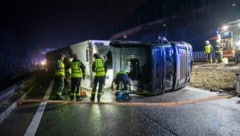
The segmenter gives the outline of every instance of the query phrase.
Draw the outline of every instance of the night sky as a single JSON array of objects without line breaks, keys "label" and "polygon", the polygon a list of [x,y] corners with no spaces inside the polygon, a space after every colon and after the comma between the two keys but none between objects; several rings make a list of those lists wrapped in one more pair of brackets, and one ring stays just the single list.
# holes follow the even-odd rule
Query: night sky
[{"label": "night sky", "polygon": [[239,0],[210,0],[189,0],[89,0],[85,1],[79,0],[8,0],[0,2],[0,19],[1,17],[0,26],[0,52],[3,44],[7,48],[6,51],[12,50],[6,56],[1,51],[0,58],[0,62],[7,58],[7,59],[12,60],[18,56],[17,58],[26,58],[28,59],[42,50],[46,48],[59,48],[63,47],[86,40],[93,39],[103,39],[101,40],[109,39],[113,34],[138,25],[176,14],[187,14],[189,7],[191,7],[191,10],[195,8],[201,8],[201,6],[207,6],[218,1],[234,1],[240,4]]},{"label": "night sky", "polygon": [[142,5],[147,0],[121,0],[117,1],[107,0],[89,0],[85,1],[77,0],[43,0],[39,1],[31,0],[24,1],[16,0],[9,0],[5,2],[1,1],[0,8],[0,18],[1,16],[0,29],[0,33],[11,33],[9,37],[15,41],[11,46],[13,47],[18,46],[17,55],[24,56],[31,56],[31,55],[39,52],[39,50],[46,48],[58,48],[90,39],[109,39],[115,27],[119,26],[123,20],[134,12],[136,8]]},{"label": "night sky", "polygon": [[1,5],[1,23],[7,28],[11,30],[16,31],[21,40],[24,39],[24,44],[36,44],[41,45],[41,47],[60,47],[70,43],[74,43],[79,42],[83,40],[90,39],[97,39],[108,38],[110,37],[110,33],[115,26],[119,25],[123,19],[134,12],[134,10],[144,2],[144,0],[132,0],[128,1],[124,0],[119,1],[105,0],[88,0],[83,2],[80,0],[60,0],[22,1],[14,1],[10,0]]}]

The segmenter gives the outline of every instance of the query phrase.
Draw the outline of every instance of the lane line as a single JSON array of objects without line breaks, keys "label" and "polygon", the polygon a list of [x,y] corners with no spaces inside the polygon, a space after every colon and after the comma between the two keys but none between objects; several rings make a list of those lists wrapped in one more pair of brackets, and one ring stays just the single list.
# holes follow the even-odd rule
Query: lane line
[{"label": "lane line", "polygon": [[207,97],[196,99],[187,100],[174,102],[156,102],[152,103],[146,102],[87,102],[83,101],[77,102],[70,101],[54,100],[49,100],[33,99],[29,99],[22,101],[25,103],[44,102],[51,103],[73,104],[101,104],[112,105],[129,106],[160,106],[171,107],[183,105],[190,104],[192,104],[207,101],[211,101],[221,99],[225,99],[235,97],[231,95],[221,95],[219,96],[213,96]]},{"label": "lane line", "polygon": [[18,87],[17,84],[15,84],[11,86],[10,87],[5,89],[0,92],[0,101],[6,100],[7,99],[11,96],[12,96],[15,91],[17,88]]},{"label": "lane line", "polygon": [[8,107],[0,116],[0,124],[9,116],[14,109],[16,109],[17,105],[17,102],[12,103],[14,104],[10,104],[12,105]]},{"label": "lane line", "polygon": [[45,100],[41,102],[38,108],[36,113],[33,118],[24,135],[25,136],[34,136],[36,133],[41,120],[43,114],[45,110],[47,103],[46,99],[47,100],[48,100],[53,87],[53,82],[54,84],[53,80],[52,80],[46,93],[45,94],[43,100]]}]

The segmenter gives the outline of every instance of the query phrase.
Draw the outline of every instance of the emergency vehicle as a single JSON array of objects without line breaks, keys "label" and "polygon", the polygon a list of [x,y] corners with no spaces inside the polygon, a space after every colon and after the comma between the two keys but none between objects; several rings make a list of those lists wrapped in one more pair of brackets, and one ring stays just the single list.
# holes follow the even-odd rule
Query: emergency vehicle
[{"label": "emergency vehicle", "polygon": [[239,52],[240,48],[240,20],[236,20],[228,23],[224,25],[218,29],[217,40],[218,41],[219,41],[222,47],[223,51],[223,57],[225,57],[229,59],[233,59],[237,57],[238,57]]}]

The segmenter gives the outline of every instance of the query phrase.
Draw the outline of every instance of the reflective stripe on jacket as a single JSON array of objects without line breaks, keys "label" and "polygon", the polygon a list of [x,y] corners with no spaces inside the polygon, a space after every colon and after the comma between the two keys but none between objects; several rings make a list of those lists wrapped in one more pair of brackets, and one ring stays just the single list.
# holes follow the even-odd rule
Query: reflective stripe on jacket
[{"label": "reflective stripe on jacket", "polygon": [[216,45],[215,51],[218,52],[222,52],[222,49],[220,45]]},{"label": "reflective stripe on jacket", "polygon": [[83,77],[82,70],[80,67],[81,63],[78,61],[74,61],[76,62],[72,62],[71,65],[71,73],[72,71],[71,77],[74,78],[79,78]]},{"label": "reflective stripe on jacket", "polygon": [[211,45],[210,44],[206,44],[204,47],[204,54],[208,54],[212,52],[211,49]]},{"label": "reflective stripe on jacket", "polygon": [[58,60],[57,61],[57,65],[59,65],[59,68],[56,67],[55,70],[55,76],[65,76],[65,66],[63,62],[64,61]]},{"label": "reflective stripe on jacket", "polygon": [[95,65],[95,76],[99,76],[97,77],[101,76],[105,76],[106,73],[105,72],[104,60],[100,58],[97,58],[94,63]]}]

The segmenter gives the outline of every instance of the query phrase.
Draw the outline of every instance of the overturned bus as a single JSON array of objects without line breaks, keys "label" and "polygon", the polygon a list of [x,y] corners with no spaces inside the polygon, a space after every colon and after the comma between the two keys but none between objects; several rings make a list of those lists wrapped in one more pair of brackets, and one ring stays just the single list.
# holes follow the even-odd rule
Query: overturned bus
[{"label": "overturned bus", "polygon": [[143,42],[115,41],[110,42],[111,48],[113,64],[113,74],[120,70],[125,70],[128,74],[130,78],[131,84],[131,89],[134,93],[141,94],[148,94],[153,95],[158,94],[162,94],[167,91],[175,90],[186,86],[190,80],[191,71],[192,67],[192,48],[190,44],[185,42],[172,42],[164,41],[145,43]]},{"label": "overturned bus", "polygon": [[110,87],[113,79],[118,71],[122,70],[126,70],[130,78],[131,84],[131,89],[133,93],[140,94],[147,94],[151,95],[162,94],[167,91],[174,90],[184,87],[189,83],[192,65],[192,48],[190,44],[185,42],[174,42],[162,41],[152,42],[130,41],[87,40],[79,43],[68,46],[67,47],[50,52],[48,52],[46,56],[47,60],[47,65],[49,69],[54,70],[54,64],[57,58],[60,53],[64,53],[67,57],[71,57],[75,53],[79,54],[80,59],[86,67],[86,73],[85,80],[82,81],[82,87],[89,89],[91,89],[94,76],[91,68],[93,60],[93,53],[99,53],[103,57],[105,56],[107,58],[106,62],[108,67],[105,84],[105,88]]}]

